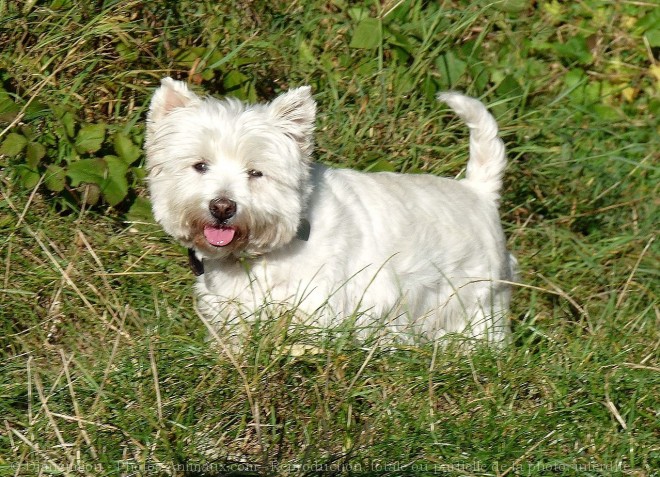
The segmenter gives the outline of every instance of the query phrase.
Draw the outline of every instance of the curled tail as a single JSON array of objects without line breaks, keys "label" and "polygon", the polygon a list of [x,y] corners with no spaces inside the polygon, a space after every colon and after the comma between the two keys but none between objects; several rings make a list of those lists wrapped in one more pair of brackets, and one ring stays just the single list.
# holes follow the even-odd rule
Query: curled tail
[{"label": "curled tail", "polygon": [[503,173],[506,166],[506,160],[504,142],[498,137],[498,127],[496,121],[481,102],[473,98],[454,92],[445,92],[438,95],[438,99],[449,105],[465,122],[470,129],[469,148],[470,152],[467,167],[466,180],[476,189],[492,198],[495,202],[499,202]]}]

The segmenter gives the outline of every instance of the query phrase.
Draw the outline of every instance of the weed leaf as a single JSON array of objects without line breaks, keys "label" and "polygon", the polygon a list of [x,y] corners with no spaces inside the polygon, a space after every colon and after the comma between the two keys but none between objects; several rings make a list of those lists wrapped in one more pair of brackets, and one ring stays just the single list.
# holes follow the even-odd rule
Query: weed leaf
[{"label": "weed leaf", "polygon": [[4,121],[9,122],[14,119],[21,109],[19,105],[15,103],[9,94],[0,87],[0,122]]},{"label": "weed leaf", "polygon": [[93,153],[99,150],[102,146],[105,135],[106,125],[101,123],[100,123],[83,126],[79,131],[75,141],[75,147],[78,152],[82,154],[87,153]]},{"label": "weed leaf", "polygon": [[55,192],[59,192],[63,190],[65,186],[66,182],[66,175],[65,171],[62,167],[52,164],[47,167],[44,179],[44,183],[47,188],[51,191]]},{"label": "weed leaf", "polygon": [[382,31],[380,21],[375,18],[365,18],[359,22],[354,32],[350,45],[351,48],[370,49],[374,48],[380,45],[382,40]]},{"label": "weed leaf", "polygon": [[141,156],[141,150],[127,135],[118,132],[114,137],[114,149],[117,155],[128,165],[133,163]]},{"label": "weed leaf", "polygon": [[84,159],[71,163],[68,167],[66,174],[70,179],[72,187],[76,187],[83,183],[90,183],[99,185],[103,183],[107,167],[105,160],[98,158],[92,159]]},{"label": "weed leaf", "polygon": [[41,143],[33,142],[28,142],[26,150],[26,161],[27,165],[33,168],[36,168],[41,160],[45,157],[46,153],[46,148]]},{"label": "weed leaf", "polygon": [[104,158],[107,165],[107,174],[106,178],[101,186],[103,197],[109,205],[114,206],[123,200],[126,196],[128,192],[128,182],[126,177],[127,165],[121,158],[114,156],[107,156]]},{"label": "weed leaf", "polygon": [[553,45],[556,52],[561,56],[570,61],[576,61],[581,64],[586,65],[592,63],[593,57],[590,51],[585,37],[581,35],[574,36],[576,37],[571,38],[565,43],[556,43]]},{"label": "weed leaf", "polygon": [[150,222],[154,221],[151,208],[151,203],[148,199],[138,196],[128,211],[127,216],[130,221]]},{"label": "weed leaf", "polygon": [[27,145],[27,141],[26,137],[20,134],[16,133],[9,133],[5,139],[0,147],[0,155],[4,155],[12,157],[20,154]]},{"label": "weed leaf", "polygon": [[35,170],[24,165],[20,165],[18,169],[17,173],[19,181],[25,189],[30,189],[36,186],[40,178],[40,174]]}]

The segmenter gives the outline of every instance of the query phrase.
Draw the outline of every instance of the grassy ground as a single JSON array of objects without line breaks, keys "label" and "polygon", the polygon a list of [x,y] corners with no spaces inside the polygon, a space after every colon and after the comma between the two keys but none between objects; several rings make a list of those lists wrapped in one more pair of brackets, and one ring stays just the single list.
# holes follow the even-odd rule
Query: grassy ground
[{"label": "grassy ground", "polygon": [[[658,316],[657,205],[660,17],[650,1],[488,2],[277,2],[238,0],[231,2],[52,1],[0,1],[0,252],[4,260],[0,290],[0,475],[169,475],[284,474],[473,475],[660,476],[660,320]],[[511,247],[521,263],[521,280],[513,301],[514,343],[501,352],[479,348],[470,356],[428,345],[386,351],[373,344],[317,337],[322,352],[294,356],[281,345],[277,322],[260,325],[243,352],[230,357],[208,344],[204,325],[193,311],[192,278],[184,253],[147,218],[140,150],[146,101],[160,78],[169,73],[212,93],[267,100],[291,85],[312,84],[320,107],[317,160],[360,169],[460,174],[467,153],[465,128],[432,99],[437,90],[455,88],[485,99],[500,121],[510,160],[501,212]],[[301,344],[303,337],[289,334],[285,345]]]}]

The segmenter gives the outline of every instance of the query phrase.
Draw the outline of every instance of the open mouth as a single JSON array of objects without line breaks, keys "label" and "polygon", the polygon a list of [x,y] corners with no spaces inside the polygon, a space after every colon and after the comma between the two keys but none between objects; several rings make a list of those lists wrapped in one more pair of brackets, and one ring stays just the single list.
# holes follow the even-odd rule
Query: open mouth
[{"label": "open mouth", "polygon": [[223,247],[228,245],[235,239],[236,230],[234,227],[221,225],[219,226],[206,225],[203,232],[206,239],[209,244],[215,247]]}]

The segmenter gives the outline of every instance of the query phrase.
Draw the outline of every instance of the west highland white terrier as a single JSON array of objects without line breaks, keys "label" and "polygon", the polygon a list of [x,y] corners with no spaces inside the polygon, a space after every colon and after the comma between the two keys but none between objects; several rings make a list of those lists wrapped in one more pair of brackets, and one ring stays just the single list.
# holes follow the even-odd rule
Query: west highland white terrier
[{"label": "west highland white terrier", "polygon": [[220,100],[195,95],[184,83],[166,77],[152,98],[147,123],[146,151],[149,185],[155,218],[165,231],[189,249],[190,262],[197,277],[198,308],[219,330],[230,323],[249,323],[266,308],[290,312],[300,319],[327,328],[349,318],[366,334],[371,326],[407,343],[415,336],[433,341],[450,332],[495,342],[505,341],[509,328],[506,315],[515,260],[507,251],[497,209],[506,159],[496,122],[481,102],[457,93],[443,93],[439,95],[470,127],[470,152],[465,180],[457,180],[422,174],[368,173],[326,167],[312,162],[316,107],[309,86],[292,89],[266,104],[247,104],[231,98]]}]

